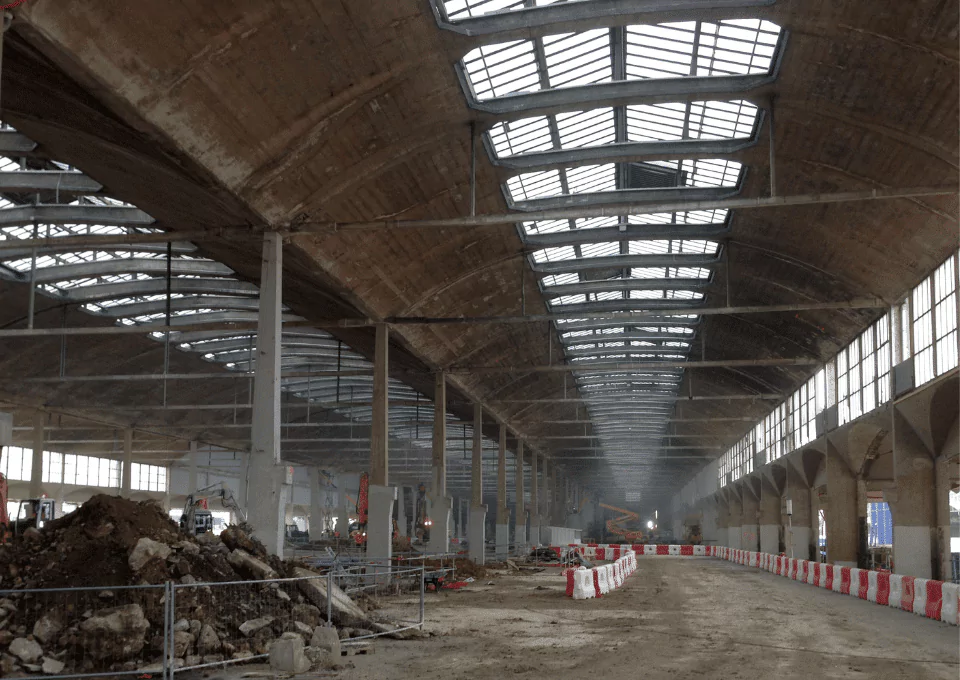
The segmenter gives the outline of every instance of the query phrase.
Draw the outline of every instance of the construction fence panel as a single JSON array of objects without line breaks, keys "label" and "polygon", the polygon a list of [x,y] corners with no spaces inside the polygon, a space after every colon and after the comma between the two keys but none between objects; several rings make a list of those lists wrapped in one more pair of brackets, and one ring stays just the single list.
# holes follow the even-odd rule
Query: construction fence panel
[{"label": "construction fence panel", "polygon": [[[355,602],[369,616],[375,608],[382,620],[358,624],[341,626],[341,636],[344,644],[387,635],[395,637],[414,629],[422,629],[428,597],[437,597],[445,584],[451,583],[456,572],[453,566],[446,567],[400,566],[375,563],[355,565],[345,569],[329,571],[325,578],[329,588],[341,591]],[[330,602],[328,618],[335,619],[333,608],[336,600]]]},{"label": "construction fence panel", "polygon": [[27,673],[32,678],[68,678],[94,674],[100,677],[135,675],[163,671],[166,611],[169,585],[151,586],[83,587],[76,588],[0,590],[0,677]]}]

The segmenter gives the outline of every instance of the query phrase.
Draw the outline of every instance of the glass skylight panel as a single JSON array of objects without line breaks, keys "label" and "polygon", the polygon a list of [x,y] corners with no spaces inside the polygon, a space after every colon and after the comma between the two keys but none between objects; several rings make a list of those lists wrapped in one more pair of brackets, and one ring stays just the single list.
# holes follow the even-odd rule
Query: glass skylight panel
[{"label": "glass skylight panel", "polygon": [[603,242],[599,243],[587,243],[580,246],[581,257],[587,258],[592,257],[613,256],[620,253],[620,244],[617,242]]},{"label": "glass skylight panel", "polygon": [[680,161],[651,161],[651,164],[675,170],[679,168],[681,172],[685,174],[685,186],[698,187],[709,187],[734,186],[738,184],[743,164],[734,161],[719,159],[687,159]]},{"label": "glass skylight panel", "polygon": [[561,296],[550,301],[550,306],[561,306],[569,304],[577,304],[586,302],[586,296],[582,294],[577,294],[575,295],[571,295]]},{"label": "glass skylight panel", "polygon": [[720,139],[751,138],[759,111],[755,105],[742,100],[734,101],[701,101],[689,103],[680,102],[644,105],[630,105],[626,107],[627,139],[632,142],[675,141],[686,139]]},{"label": "glass skylight panel", "polygon": [[560,113],[556,115],[556,121],[561,148],[575,148],[600,146],[616,142],[616,136],[613,108],[601,108],[587,111],[568,113]]},{"label": "glass skylight panel", "polygon": [[493,126],[488,134],[493,145],[496,155],[501,158],[526,153],[551,150],[554,146],[547,117],[539,116],[516,121],[500,122]]},{"label": "glass skylight panel", "polygon": [[585,85],[603,82],[609,82],[612,78],[612,65],[609,29],[603,28],[580,32],[548,36],[542,39],[549,83],[551,88]]},{"label": "glass skylight panel", "polygon": [[770,71],[780,33],[779,27],[769,22],[755,19],[741,20],[725,20],[718,23],[708,22],[683,22],[654,25],[626,26],[626,46],[627,78],[663,78],[693,76],[718,76],[766,73]]},{"label": "glass skylight panel", "polygon": [[536,91],[540,89],[540,76],[534,50],[534,42],[527,40],[521,40],[501,44],[480,46],[469,52],[463,59],[463,66],[474,93],[479,101],[500,97],[514,93]]},{"label": "glass skylight panel", "polygon": [[569,193],[573,194],[592,193],[616,190],[616,166],[612,164],[602,164],[565,169]]},{"label": "glass skylight panel", "polygon": [[543,278],[542,282],[545,288],[548,289],[552,286],[576,283],[580,281],[579,276],[575,273],[561,273],[563,274],[550,275]]},{"label": "glass skylight panel", "polygon": [[554,170],[526,173],[510,177],[507,181],[508,190],[512,199],[516,201],[534,199],[543,197],[554,196],[562,194],[562,188],[559,171]]},{"label": "glass skylight panel", "polygon": [[563,246],[543,249],[533,252],[534,261],[538,263],[547,262],[553,262],[567,260],[571,260],[576,258],[576,252],[572,246]]},{"label": "glass skylight panel", "polygon": [[668,224],[673,223],[682,225],[687,224],[703,224],[724,223],[727,217],[728,210],[712,210],[692,211],[673,213],[655,213],[640,215],[629,215],[627,221],[631,224]]},{"label": "glass skylight panel", "polygon": [[667,254],[671,253],[684,254],[715,254],[719,247],[717,242],[713,241],[685,239],[681,240],[668,240],[630,241],[628,246],[630,254]]}]

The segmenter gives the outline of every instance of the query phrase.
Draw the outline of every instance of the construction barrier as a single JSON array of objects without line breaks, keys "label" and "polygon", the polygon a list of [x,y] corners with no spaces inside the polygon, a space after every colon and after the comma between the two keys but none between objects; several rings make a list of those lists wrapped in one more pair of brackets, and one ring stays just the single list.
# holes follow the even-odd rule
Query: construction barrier
[{"label": "construction barrier", "polygon": [[637,567],[636,555],[629,547],[622,551],[622,556],[612,563],[588,569],[581,567],[566,571],[567,585],[567,595],[577,599],[589,599],[602,596],[622,586]]},{"label": "construction barrier", "polygon": [[[697,545],[656,545],[634,544],[568,544],[567,547],[589,560],[608,561],[617,561],[629,551],[633,551],[636,556],[709,556],[709,546]],[[560,554],[562,547],[551,546],[551,549]]]},{"label": "construction barrier", "polygon": [[921,616],[953,625],[960,625],[960,584],[950,583],[881,571],[874,571],[852,567],[844,567],[775,555],[707,545],[704,549],[704,555],[759,568],[781,576],[867,601],[900,609]]}]

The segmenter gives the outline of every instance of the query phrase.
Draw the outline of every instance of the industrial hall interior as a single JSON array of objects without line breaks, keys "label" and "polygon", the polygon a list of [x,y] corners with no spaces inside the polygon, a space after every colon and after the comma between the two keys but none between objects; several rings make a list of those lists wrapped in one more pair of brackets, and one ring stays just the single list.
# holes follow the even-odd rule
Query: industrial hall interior
[{"label": "industrial hall interior", "polygon": [[547,677],[957,680],[960,665],[960,0],[0,0],[0,678],[128,680],[503,680]]}]

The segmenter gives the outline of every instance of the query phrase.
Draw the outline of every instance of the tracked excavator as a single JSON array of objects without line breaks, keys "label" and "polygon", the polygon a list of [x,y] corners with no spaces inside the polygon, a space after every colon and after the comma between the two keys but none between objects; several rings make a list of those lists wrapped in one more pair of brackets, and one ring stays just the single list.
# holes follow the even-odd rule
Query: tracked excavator
[{"label": "tracked excavator", "polygon": [[42,529],[45,524],[56,518],[56,508],[54,499],[45,497],[21,500],[17,506],[13,518],[9,516],[7,508],[8,498],[8,483],[4,475],[0,472],[0,544],[8,543],[12,538],[22,535],[25,530],[31,527]]},{"label": "tracked excavator", "polygon": [[[606,522],[606,528],[609,533],[622,537],[625,543],[641,543],[645,540],[645,535],[639,527],[640,519],[638,513],[625,509],[612,506],[602,503],[598,503],[599,507],[621,514],[619,516]],[[629,528],[625,525],[632,522],[638,524],[637,528]]]},{"label": "tracked excavator", "polygon": [[225,508],[232,509],[240,522],[246,522],[246,513],[239,505],[231,489],[221,482],[198,490],[187,496],[183,512],[180,519],[180,529],[191,535],[199,535],[213,530],[213,517],[208,505],[208,499],[218,497]]}]

